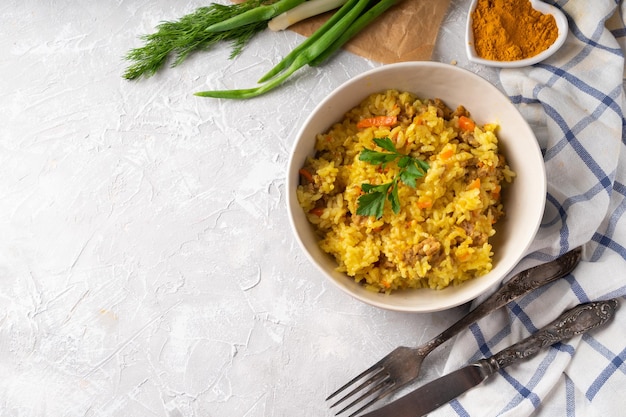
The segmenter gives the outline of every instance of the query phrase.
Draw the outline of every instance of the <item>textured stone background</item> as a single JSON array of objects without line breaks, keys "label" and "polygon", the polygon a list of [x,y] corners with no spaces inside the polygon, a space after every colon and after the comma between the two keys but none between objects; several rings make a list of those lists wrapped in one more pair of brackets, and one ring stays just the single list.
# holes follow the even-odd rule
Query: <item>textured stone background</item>
[{"label": "textured stone background", "polygon": [[[195,97],[191,93],[206,89],[247,87],[303,39],[291,32],[263,33],[235,61],[228,60],[230,50],[226,45],[192,57],[180,67],[137,82],[122,80],[123,55],[160,21],[175,19],[207,3],[200,1],[4,1],[0,7],[0,317],[0,414],[4,416],[170,416],[257,417],[330,416],[324,396],[399,344],[414,345],[437,334],[461,313],[462,307],[450,313],[415,315],[387,312],[363,305],[330,286],[306,260],[291,235],[285,207],[285,173],[292,143],[302,120],[325,95],[345,80],[380,64],[343,52],[325,66],[300,70],[284,87],[250,101],[220,101]],[[462,52],[466,4],[455,0],[443,26],[434,59],[469,67]],[[424,378],[440,374],[447,347],[434,354]]]}]

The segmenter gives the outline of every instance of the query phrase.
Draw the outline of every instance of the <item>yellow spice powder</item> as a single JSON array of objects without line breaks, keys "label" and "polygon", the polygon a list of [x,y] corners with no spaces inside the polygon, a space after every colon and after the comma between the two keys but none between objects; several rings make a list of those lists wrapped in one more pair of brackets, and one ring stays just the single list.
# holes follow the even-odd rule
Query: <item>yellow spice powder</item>
[{"label": "yellow spice powder", "polygon": [[513,61],[532,57],[549,48],[556,40],[558,33],[556,22],[552,15],[542,13],[534,9],[529,0],[479,0],[476,8],[472,15],[472,26],[474,38],[474,47],[478,55],[486,60]]}]

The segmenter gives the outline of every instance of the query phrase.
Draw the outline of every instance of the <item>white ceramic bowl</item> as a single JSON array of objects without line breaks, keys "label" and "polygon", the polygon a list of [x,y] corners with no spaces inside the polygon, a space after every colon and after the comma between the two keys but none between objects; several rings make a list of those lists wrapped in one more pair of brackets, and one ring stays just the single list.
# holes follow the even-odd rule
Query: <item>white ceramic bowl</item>
[{"label": "white ceramic bowl", "polygon": [[[406,62],[382,66],[364,73],[348,81],[329,94],[306,119],[297,135],[288,168],[287,191],[289,218],[296,238],[311,262],[316,265],[321,273],[340,289],[363,302],[385,309],[410,312],[429,312],[447,309],[470,301],[498,284],[522,258],[537,232],[545,207],[546,185],[545,168],[541,152],[532,130],[511,102],[496,87],[477,75],[459,67],[433,62]],[[502,150],[510,166],[518,175],[503,196],[506,214],[497,224],[497,233],[492,242],[494,246],[494,267],[490,273],[457,286],[437,291],[428,289],[398,291],[387,295],[366,290],[345,274],[336,271],[337,262],[319,248],[315,234],[297,200],[296,191],[299,181],[299,171],[308,155],[313,155],[316,134],[326,131],[335,123],[342,119],[345,112],[356,106],[370,94],[384,91],[389,89],[412,92],[421,98],[441,98],[451,109],[463,104],[479,124],[494,122],[501,124],[498,133]]]},{"label": "white ceramic bowl", "polygon": [[558,35],[556,41],[546,50],[532,57],[520,60],[512,61],[499,61],[483,59],[477,53],[474,47],[474,39],[472,27],[472,15],[477,6],[478,0],[473,0],[470,6],[466,26],[466,45],[465,43],[467,57],[472,62],[488,66],[506,68],[517,68],[532,65],[542,61],[553,55],[564,43],[566,39],[568,31],[568,21],[566,16],[556,7],[545,3],[539,0],[530,0],[532,7],[542,13],[552,15],[555,19],[558,30]]}]

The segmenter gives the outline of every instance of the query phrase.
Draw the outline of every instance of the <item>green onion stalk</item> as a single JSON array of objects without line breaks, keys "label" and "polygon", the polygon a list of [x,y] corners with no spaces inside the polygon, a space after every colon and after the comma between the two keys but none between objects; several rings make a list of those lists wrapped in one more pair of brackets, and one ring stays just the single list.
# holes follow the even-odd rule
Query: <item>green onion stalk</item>
[{"label": "green onion stalk", "polygon": [[208,32],[220,32],[229,31],[249,24],[253,24],[259,22],[266,22],[279,15],[295,7],[304,2],[304,0],[280,0],[275,3],[261,6],[246,11],[236,16],[211,25],[205,29]]},{"label": "green onion stalk", "polygon": [[259,80],[263,85],[247,89],[218,90],[202,91],[194,94],[201,97],[236,99],[244,99],[256,97],[270,91],[280,85],[296,71],[306,65],[314,66],[320,64],[331,56],[349,40],[377,18],[388,9],[403,0],[381,0],[365,11],[371,0],[348,0],[331,18]]}]

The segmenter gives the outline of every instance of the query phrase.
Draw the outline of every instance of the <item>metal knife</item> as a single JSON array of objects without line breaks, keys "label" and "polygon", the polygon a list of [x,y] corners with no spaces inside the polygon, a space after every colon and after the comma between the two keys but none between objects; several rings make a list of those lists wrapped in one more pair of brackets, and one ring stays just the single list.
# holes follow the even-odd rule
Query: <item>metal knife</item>
[{"label": "metal knife", "polygon": [[503,368],[517,361],[531,357],[542,349],[605,324],[612,318],[618,306],[617,298],[606,301],[591,302],[579,305],[564,313],[554,321],[527,338],[495,354],[489,358],[483,359],[428,383],[408,394],[378,409],[363,415],[362,417],[420,417],[447,403],[473,387],[481,383],[488,377]]}]

